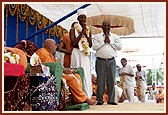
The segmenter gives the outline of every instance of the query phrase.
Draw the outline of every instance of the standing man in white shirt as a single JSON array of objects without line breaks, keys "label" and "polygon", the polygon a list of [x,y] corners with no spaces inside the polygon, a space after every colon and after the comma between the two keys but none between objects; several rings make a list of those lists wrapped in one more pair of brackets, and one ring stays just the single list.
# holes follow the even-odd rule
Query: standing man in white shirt
[{"label": "standing man in white shirt", "polygon": [[122,45],[119,36],[116,35],[111,33],[110,31],[111,27],[111,25],[109,21],[103,21],[102,26],[103,32],[95,35],[93,41],[92,47],[95,51],[96,49],[96,58],[97,56],[96,63],[97,83],[97,89],[96,100],[98,101],[97,105],[103,105],[104,101],[103,100],[103,95],[105,91],[105,82],[107,85],[107,89],[108,99],[107,104],[113,105],[117,105],[117,104],[114,99],[115,99],[115,90],[114,86],[115,82],[116,66],[116,63],[115,58],[117,55],[117,50],[121,50]]},{"label": "standing man in white shirt", "polygon": [[[146,83],[147,79],[147,76],[145,71],[141,69],[141,65],[139,64],[136,65],[138,71],[136,71],[136,75],[138,78],[138,75],[141,79],[142,83],[142,87],[140,87],[142,92],[142,94],[138,96],[139,100],[143,103],[145,103],[145,94],[147,87],[147,81]],[[138,82],[138,81],[137,80],[137,82]]]},{"label": "standing man in white shirt", "polygon": [[124,77],[125,86],[126,90],[126,94],[130,103],[134,103],[134,87],[135,83],[134,85],[135,80],[133,68],[129,65],[127,63],[127,59],[126,58],[122,58],[121,61],[122,66],[123,66],[120,70],[120,74],[119,72],[120,77]]}]

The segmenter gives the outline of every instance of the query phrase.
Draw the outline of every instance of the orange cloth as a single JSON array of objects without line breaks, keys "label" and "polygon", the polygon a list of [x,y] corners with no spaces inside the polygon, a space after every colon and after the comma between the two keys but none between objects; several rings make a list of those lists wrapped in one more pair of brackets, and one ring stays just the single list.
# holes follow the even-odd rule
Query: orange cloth
[{"label": "orange cloth", "polygon": [[[72,47],[71,42],[69,36],[69,34],[65,34],[61,39],[61,40],[64,44],[64,47],[63,48],[67,50],[72,51]],[[70,63],[71,65],[70,61],[71,63],[71,54],[69,53],[65,53],[64,58],[64,67],[66,68],[70,68]]]},{"label": "orange cloth", "polygon": [[[96,84],[92,82],[92,84],[93,94],[92,99],[96,100],[97,87],[97,84]],[[103,96],[103,101],[106,102],[107,102],[108,98],[107,92],[105,92]]]},{"label": "orange cloth", "polygon": [[80,77],[79,74],[74,74],[76,78],[80,81],[79,85],[78,82],[74,77],[66,75],[67,74],[63,74],[62,76],[65,80],[66,78],[66,81],[70,88],[71,92],[73,96],[74,101],[78,103],[82,103],[82,102],[86,101],[87,97],[83,91],[82,90],[82,82]]},{"label": "orange cloth", "polygon": [[56,62],[57,61],[53,55],[44,48],[40,48],[36,53],[39,57],[42,63],[43,62]]},{"label": "orange cloth", "polygon": [[93,96],[95,96],[97,92],[97,85],[93,83],[92,84]]},{"label": "orange cloth", "polygon": [[[87,98],[85,94],[82,90],[82,82],[80,77],[79,74],[74,74],[79,81],[80,79],[80,82],[77,86],[78,81],[71,76],[64,74],[62,76],[65,80],[66,78],[66,81],[69,86],[75,102],[80,103],[86,101]],[[36,52],[39,57],[41,60],[41,62],[56,62],[56,61],[53,55],[46,50],[45,48],[42,48],[40,49]]]},{"label": "orange cloth", "polygon": [[[106,102],[107,102],[108,98],[108,96],[105,92],[103,96],[103,101]],[[96,100],[96,96],[92,96],[91,99]]]},{"label": "orange cloth", "polygon": [[19,55],[20,56],[19,63],[20,65],[21,63],[24,67],[25,70],[27,67],[27,59],[26,55],[21,49],[15,48],[9,48],[11,51]]},{"label": "orange cloth", "polygon": [[107,93],[104,93],[103,97],[103,101],[106,102],[107,102],[108,98],[108,97]]}]

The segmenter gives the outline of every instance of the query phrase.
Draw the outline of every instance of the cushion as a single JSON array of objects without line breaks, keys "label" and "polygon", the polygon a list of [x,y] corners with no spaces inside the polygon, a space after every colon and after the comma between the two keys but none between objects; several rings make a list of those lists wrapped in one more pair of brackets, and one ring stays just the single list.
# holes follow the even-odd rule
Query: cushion
[{"label": "cushion", "polygon": [[[80,104],[76,104],[70,105],[65,108],[67,110],[84,110],[89,109],[89,107],[88,103],[82,103]],[[80,75],[82,82],[82,84],[85,84],[84,83],[84,71],[82,67],[78,67],[77,69],[77,73]],[[84,85],[83,85],[82,86],[84,92]]]},{"label": "cushion", "polygon": [[[6,77],[11,76],[9,77],[13,76],[18,77],[19,76],[23,76],[25,74],[25,70],[23,65],[19,64],[5,63],[4,64],[4,77]],[[19,70],[19,71],[18,72],[18,70]]]},{"label": "cushion", "polygon": [[88,103],[83,103],[81,104],[77,104],[69,106],[66,107],[66,110],[84,110],[89,109],[89,107]]}]

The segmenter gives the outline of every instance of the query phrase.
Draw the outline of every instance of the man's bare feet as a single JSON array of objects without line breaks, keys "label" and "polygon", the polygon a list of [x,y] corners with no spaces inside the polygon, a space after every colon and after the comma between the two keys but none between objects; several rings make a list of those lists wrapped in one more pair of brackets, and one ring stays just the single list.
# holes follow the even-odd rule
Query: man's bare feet
[{"label": "man's bare feet", "polygon": [[90,105],[96,105],[97,103],[97,101],[92,99],[87,98],[86,102]]}]

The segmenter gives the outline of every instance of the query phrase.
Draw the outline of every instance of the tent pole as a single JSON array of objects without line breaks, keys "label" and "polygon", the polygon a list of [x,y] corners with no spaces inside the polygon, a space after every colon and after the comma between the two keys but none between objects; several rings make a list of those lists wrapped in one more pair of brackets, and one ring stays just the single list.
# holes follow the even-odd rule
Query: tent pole
[{"label": "tent pole", "polygon": [[25,39],[27,40],[31,39],[31,38],[40,33],[50,28],[64,20],[69,17],[75,14],[76,12],[77,14],[77,10],[83,8],[87,7],[88,6],[92,4],[84,4],[84,5],[75,10],[63,17],[51,24],[42,29],[31,35],[27,38]]}]

